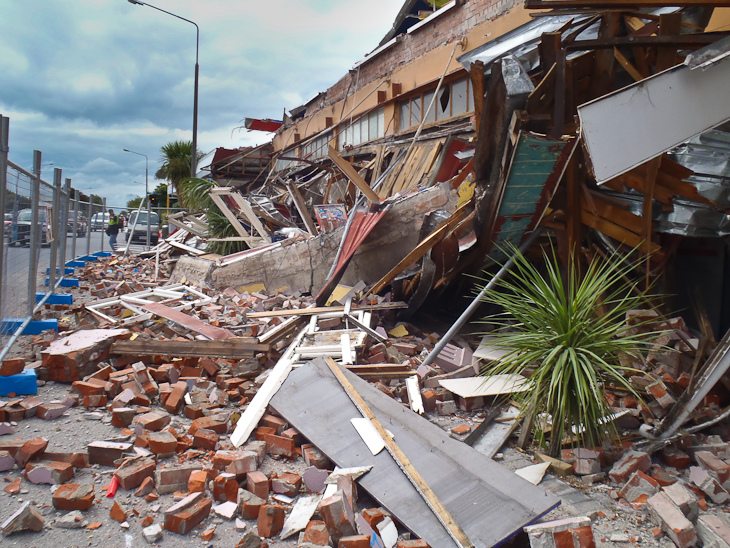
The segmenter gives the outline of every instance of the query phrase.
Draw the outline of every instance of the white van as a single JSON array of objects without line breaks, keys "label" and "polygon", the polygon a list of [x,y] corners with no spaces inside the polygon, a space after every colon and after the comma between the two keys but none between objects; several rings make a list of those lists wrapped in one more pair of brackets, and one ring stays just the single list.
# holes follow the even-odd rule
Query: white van
[{"label": "white van", "polygon": [[93,214],[91,218],[90,228],[92,231],[99,230],[104,230],[108,224],[109,220],[109,213],[107,212]]}]

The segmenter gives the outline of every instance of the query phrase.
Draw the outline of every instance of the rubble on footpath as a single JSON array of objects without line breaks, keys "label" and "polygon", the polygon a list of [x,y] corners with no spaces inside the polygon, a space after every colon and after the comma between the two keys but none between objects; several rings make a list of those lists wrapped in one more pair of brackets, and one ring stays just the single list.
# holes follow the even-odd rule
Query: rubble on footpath
[{"label": "rubble on footpath", "polygon": [[[97,278],[137,263],[143,271],[146,259],[111,259],[87,266],[75,306],[55,312],[84,329],[34,336],[27,356],[7,359],[2,368],[12,374],[20,365],[34,369],[40,386],[38,395],[9,397],[0,402],[0,465],[5,472],[5,495],[26,501],[7,505],[16,512],[3,523],[4,534],[53,528],[93,530],[112,527],[155,543],[169,535],[194,535],[208,541],[235,536],[242,546],[264,546],[268,539],[309,545],[366,546],[372,536],[395,538],[397,546],[421,546],[399,522],[398,508],[383,508],[349,475],[328,483],[335,464],[270,407],[266,405],[249,438],[236,447],[235,431],[269,377],[296,344],[298,360],[330,354],[387,397],[421,413],[449,436],[499,460],[515,452],[519,430],[509,394],[521,389],[514,379],[473,386],[472,380],[491,354],[479,337],[456,338],[429,367],[420,364],[441,336],[393,319],[398,304],[375,298],[362,302],[332,303],[322,318],[304,312],[313,299],[282,292],[272,295],[229,288],[216,294],[192,287],[184,299],[149,297],[195,320],[170,319],[116,305],[106,311],[109,322],[87,309],[100,300],[132,293],[98,295]],[[667,538],[679,546],[708,545],[727,536],[730,481],[730,433],[725,422],[693,433],[681,432],[659,447],[648,447],[662,418],[673,413],[697,372],[698,352],[712,353],[693,336],[680,317],[646,322],[649,311],[634,311],[627,320],[628,330],[641,318],[641,328],[659,333],[645,359],[632,364],[637,373],[629,379],[644,401],[614,387],[606,387],[622,446],[565,448],[557,459],[535,450],[528,460],[547,463],[533,474],[518,474],[539,485],[557,483],[586,494],[599,493],[608,509],[560,518],[565,509],[553,511],[559,521],[529,526],[526,530],[533,545],[544,546],[546,537],[594,538],[599,543]],[[70,416],[101,421],[111,433],[100,439],[84,439],[82,450],[67,451],[58,446],[56,435],[28,437],[24,425],[38,421],[61,425],[56,431],[65,436]],[[699,425],[721,413],[722,391],[709,394],[693,412],[690,421]],[[624,513],[644,524],[623,536],[602,531]],[[209,339],[198,333],[202,324],[231,333],[222,339]],[[34,485],[52,488],[27,503],[26,490]],[[156,345],[169,353],[168,342],[180,342],[182,357],[157,352]],[[363,319],[366,330],[348,322],[344,308]],[[227,353],[231,344],[237,357],[218,357]],[[482,443],[496,435],[496,446]]]}]

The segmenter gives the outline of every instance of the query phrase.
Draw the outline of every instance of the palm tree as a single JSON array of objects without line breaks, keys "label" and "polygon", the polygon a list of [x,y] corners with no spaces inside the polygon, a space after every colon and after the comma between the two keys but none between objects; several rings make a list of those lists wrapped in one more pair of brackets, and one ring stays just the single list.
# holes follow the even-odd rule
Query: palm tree
[{"label": "palm tree", "polygon": [[[181,188],[190,177],[192,142],[179,140],[170,142],[160,148],[162,156],[161,160],[162,164],[155,174],[156,178],[168,180],[175,191],[183,200]],[[198,151],[198,161],[202,158],[203,154]]]}]

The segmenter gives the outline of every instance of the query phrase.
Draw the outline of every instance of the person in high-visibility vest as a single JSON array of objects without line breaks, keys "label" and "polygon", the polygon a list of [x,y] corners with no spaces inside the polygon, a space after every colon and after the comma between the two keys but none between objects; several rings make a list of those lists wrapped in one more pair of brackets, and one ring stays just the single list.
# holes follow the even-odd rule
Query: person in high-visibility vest
[{"label": "person in high-visibility vest", "polygon": [[109,208],[109,219],[106,232],[109,237],[109,244],[113,251],[116,245],[117,236],[119,232],[120,225],[119,224],[119,218],[115,215],[113,210]]}]

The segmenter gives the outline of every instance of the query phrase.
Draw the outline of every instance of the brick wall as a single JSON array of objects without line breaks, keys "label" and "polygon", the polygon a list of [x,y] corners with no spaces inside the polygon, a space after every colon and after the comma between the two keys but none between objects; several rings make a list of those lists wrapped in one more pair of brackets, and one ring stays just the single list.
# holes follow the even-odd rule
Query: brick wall
[{"label": "brick wall", "polygon": [[523,0],[466,0],[462,6],[457,6],[413,33],[400,36],[398,43],[346,75],[327,90],[324,105],[329,105],[343,99],[346,93],[351,94],[359,88],[385,76],[401,65],[411,62],[434,48],[461,38],[464,34],[477,25],[496,18],[509,10]]}]

